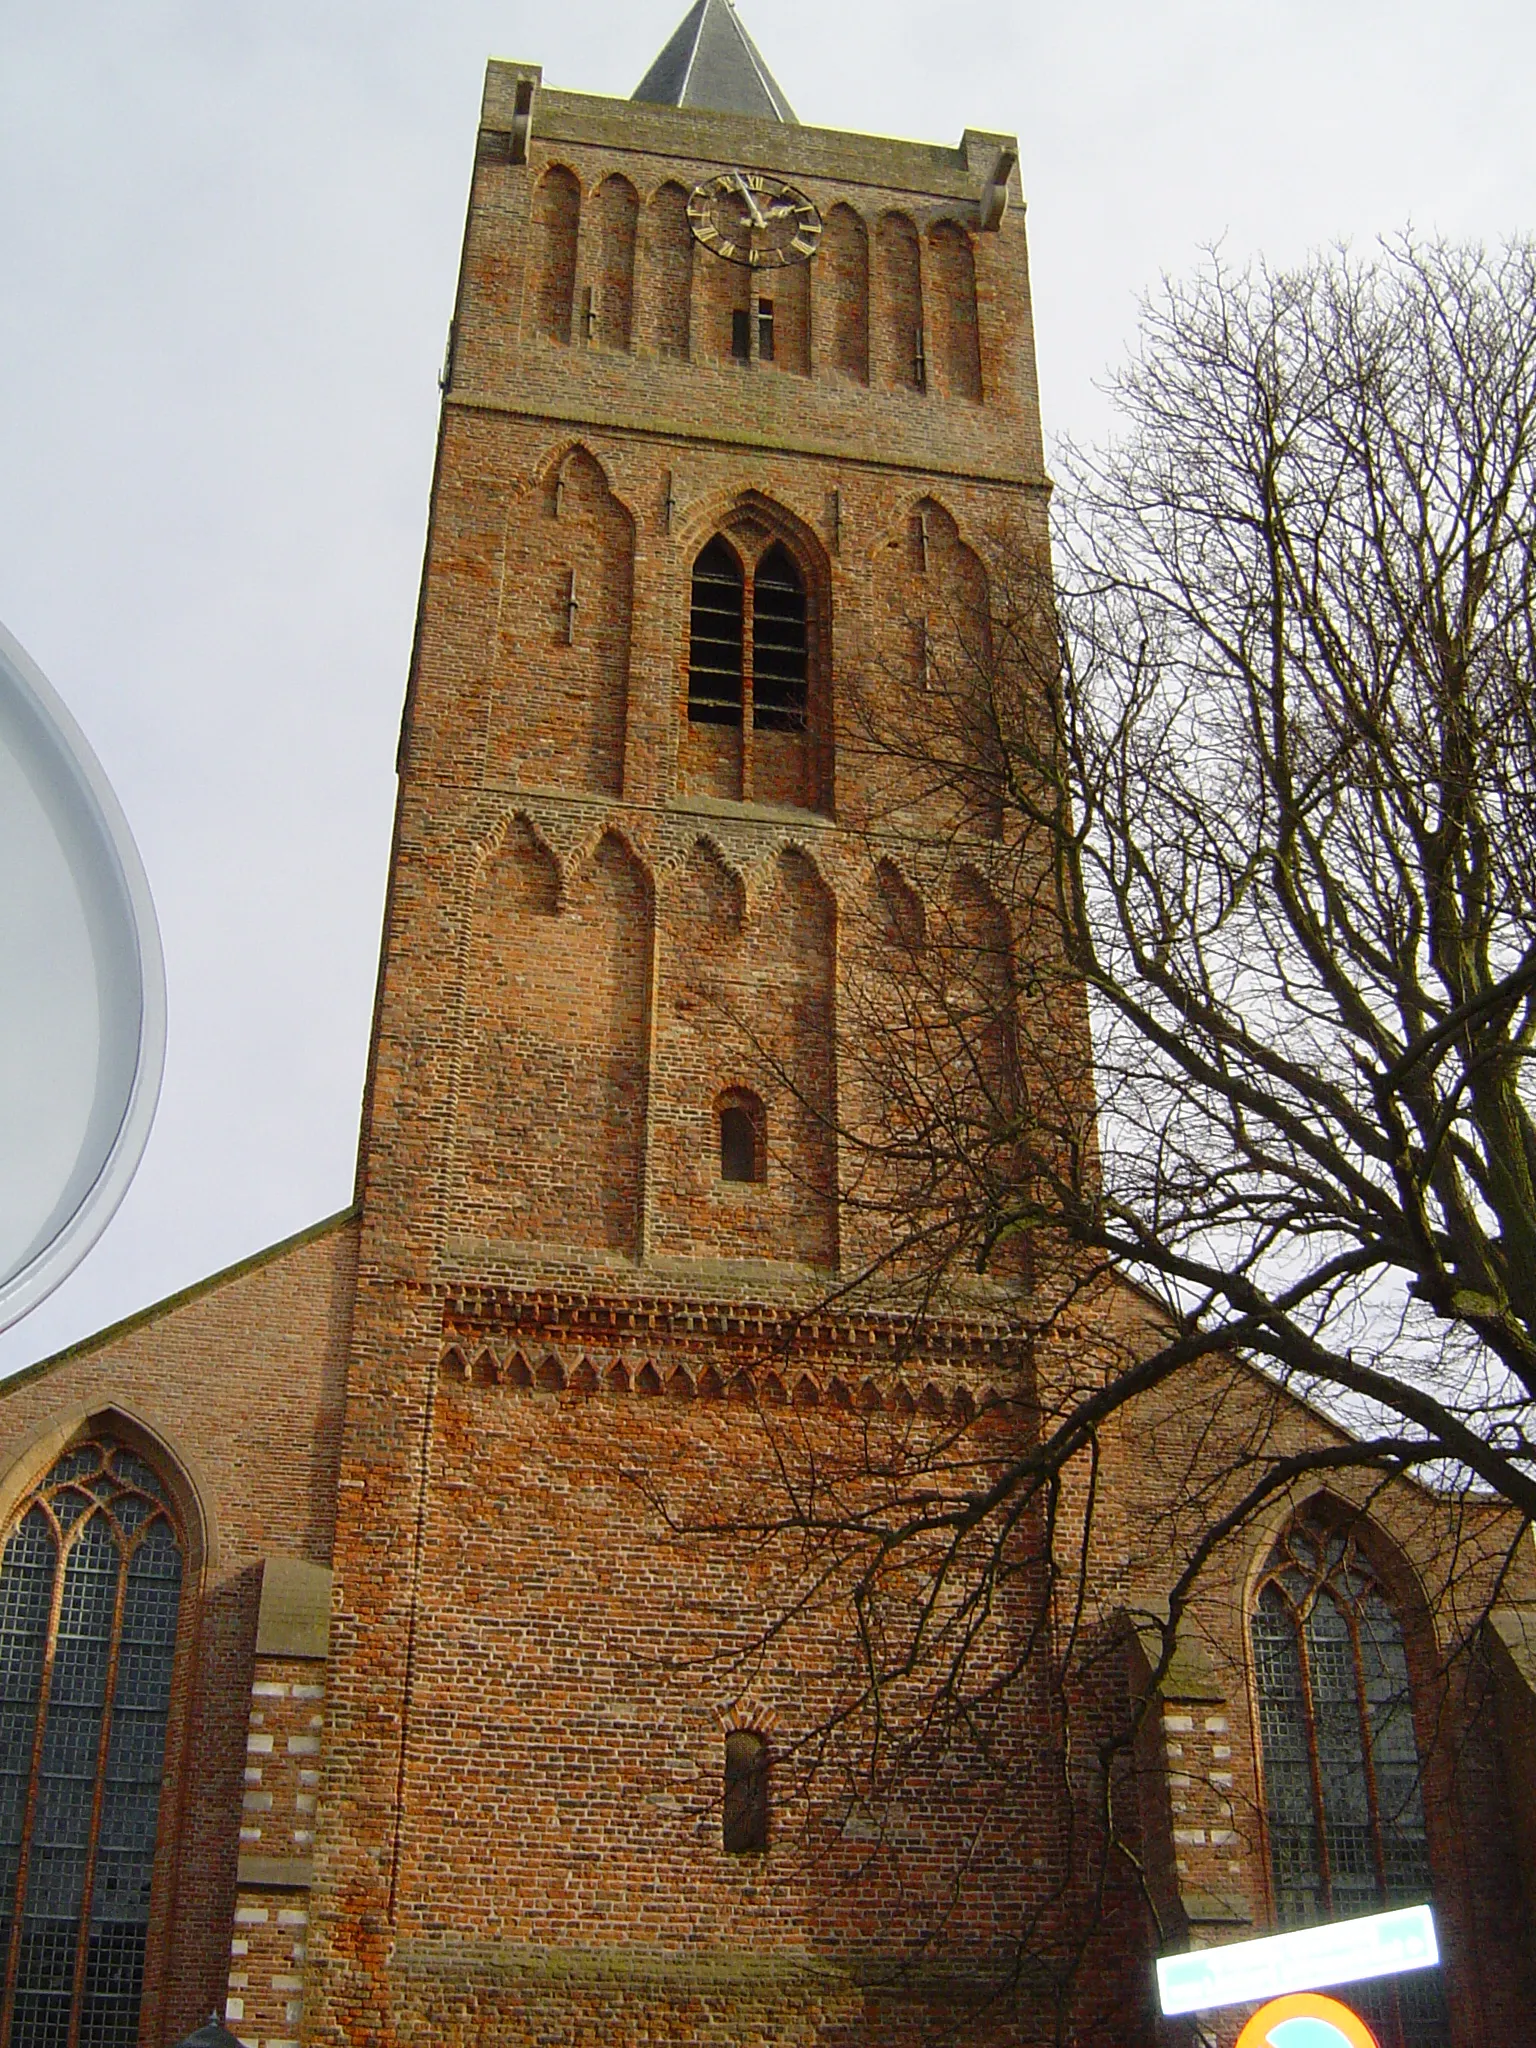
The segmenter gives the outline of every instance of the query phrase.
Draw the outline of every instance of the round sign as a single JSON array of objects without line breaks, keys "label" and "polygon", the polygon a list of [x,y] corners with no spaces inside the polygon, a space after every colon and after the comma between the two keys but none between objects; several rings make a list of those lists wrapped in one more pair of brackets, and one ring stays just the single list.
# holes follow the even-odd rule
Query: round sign
[{"label": "round sign", "polygon": [[22,647],[0,626],[0,1013],[0,1329],[16,1321],[62,1281],[95,1242],[119,1203],[143,1154],[158,1098],[165,1051],[165,986],[158,930],[143,866],[109,783],[72,717]]},{"label": "round sign", "polygon": [[1286,1995],[1267,2004],[1250,2019],[1239,2036],[1235,2048],[1378,2048],[1376,2037],[1359,2016],[1338,2001],[1313,1991]]}]

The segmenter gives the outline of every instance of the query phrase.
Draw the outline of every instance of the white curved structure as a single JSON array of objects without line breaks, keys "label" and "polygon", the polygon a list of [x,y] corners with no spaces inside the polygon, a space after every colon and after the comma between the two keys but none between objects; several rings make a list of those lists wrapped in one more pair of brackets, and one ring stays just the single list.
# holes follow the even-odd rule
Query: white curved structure
[{"label": "white curved structure", "polygon": [[68,710],[18,643],[0,626],[0,1329],[15,1322],[62,1281],[95,1242],[121,1200],[144,1151],[158,1099],[165,1054],[165,981],[158,929],[146,877],[125,819],[103,771]]}]

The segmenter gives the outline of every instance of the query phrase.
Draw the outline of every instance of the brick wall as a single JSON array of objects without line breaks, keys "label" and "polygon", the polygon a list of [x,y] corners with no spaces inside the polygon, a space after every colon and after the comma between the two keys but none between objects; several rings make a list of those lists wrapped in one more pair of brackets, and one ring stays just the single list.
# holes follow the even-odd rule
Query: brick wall
[{"label": "brick wall", "polygon": [[[72,1435],[105,1417],[175,1479],[197,1528],[186,1531],[195,1568],[182,1589],[184,1623],[168,1755],[182,1760],[164,1790],[144,2010],[145,2042],[173,2042],[225,2005],[242,1830],[247,1740],[264,1564],[269,1555],[328,1564],[334,1526],[337,1452],[355,1269],[356,1225],[344,1217],[0,1385],[0,1476],[6,1516]],[[306,1731],[317,1702],[302,1702]]]},{"label": "brick wall", "polygon": [[[1069,1474],[1062,1526],[1093,1514],[1082,1659],[1061,1691],[1043,1654],[1011,1679],[984,1740],[958,1719],[926,1761],[908,1700],[889,1724],[905,1769],[871,1778],[866,1724],[833,1743],[856,1633],[845,1584],[780,1617],[796,1551],[765,1527],[788,1474],[852,1500],[872,1469],[986,1476],[1024,1428],[1150,1334],[1131,1296],[1087,1291],[1033,1352],[998,1296],[936,1318],[915,1354],[881,1304],[832,1298],[854,1263],[879,1253],[880,1214],[848,1205],[843,1126],[879,1112],[879,1010],[902,955],[926,947],[941,1004],[911,1020],[943,1035],[943,1003],[1033,1002],[1016,949],[1056,945],[1048,920],[1010,930],[986,881],[998,823],[906,780],[877,732],[921,733],[928,680],[986,608],[985,538],[1006,525],[1043,551],[1045,495],[1022,207],[981,233],[976,204],[1004,138],[969,134],[955,151],[539,92],[527,163],[511,142],[518,67],[492,66],[477,157],[405,729],[396,845],[360,1156],[358,1222],[341,1222],[4,1388],[0,1424],[17,1447],[110,1399],[163,1431],[219,1527],[203,1587],[174,1883],[157,1895],[158,1977],[144,2039],[173,2040],[217,2003],[252,2048],[323,2042],[903,2043],[1050,2039],[1047,1969],[1081,1927],[1084,1861],[1107,1811],[1095,1776],[1146,1677],[1145,1624],[1256,1436],[1314,1442],[1328,1425],[1232,1368],[1107,1427],[1097,1487]],[[1217,1561],[1135,1755],[1112,1767],[1129,1853],[1113,1860],[1073,2040],[1150,2044],[1151,1912],[1169,1941],[1264,1925],[1269,1903],[1245,1621],[1268,1529]],[[1461,2048],[1513,2038],[1529,1994],[1519,1862],[1498,1820],[1507,1776],[1487,1702],[1496,1677],[1519,1755],[1531,1722],[1507,1648],[1446,1664],[1490,1600],[1536,1600],[1501,1518],[1399,1490],[1374,1503],[1408,1618]],[[805,736],[688,725],[691,565],[718,531],[750,568],[770,543],[790,548],[808,591],[809,717]],[[696,181],[745,160],[810,192],[828,225],[817,263],[765,282],[694,248],[684,207]],[[1028,1009],[996,1075],[1063,1073],[1062,1127],[1084,1112],[1087,1019],[1076,997]],[[724,1735],[747,1727],[768,1740],[774,1803],[766,1853],[728,1856],[720,1834]],[[1039,1529],[1028,1523],[986,1654],[1004,1668],[1044,1599]],[[766,1178],[719,1179],[720,1103],[761,1105]],[[775,359],[732,360],[730,314],[774,300]],[[334,1606],[302,1575],[335,1565]]]}]

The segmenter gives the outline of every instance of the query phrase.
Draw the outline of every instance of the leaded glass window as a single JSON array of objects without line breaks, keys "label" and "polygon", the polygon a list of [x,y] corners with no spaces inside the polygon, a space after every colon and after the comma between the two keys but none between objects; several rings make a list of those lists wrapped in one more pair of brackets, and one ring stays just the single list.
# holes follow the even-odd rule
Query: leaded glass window
[{"label": "leaded glass window", "polygon": [[165,1486],[144,1459],[110,1436],[101,1435],[66,1452],[25,1507],[0,1558],[0,1950],[5,1976],[0,2032],[7,2048],[136,2048],[183,1564],[181,1545]]},{"label": "leaded glass window", "polygon": [[[1404,1642],[1399,1624],[1350,1534],[1304,1516],[1282,1538],[1262,1583],[1252,1621],[1271,1870],[1277,1921],[1286,1929],[1428,1901],[1431,1890],[1421,1779]],[[1441,2048],[1449,2039],[1437,1970],[1355,1987],[1352,1995],[1389,2048]]]}]

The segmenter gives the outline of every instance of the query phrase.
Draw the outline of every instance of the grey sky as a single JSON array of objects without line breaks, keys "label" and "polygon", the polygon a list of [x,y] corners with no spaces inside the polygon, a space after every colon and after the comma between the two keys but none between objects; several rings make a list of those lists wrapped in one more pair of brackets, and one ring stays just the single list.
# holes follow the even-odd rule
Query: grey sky
[{"label": "grey sky", "polygon": [[[155,890],[167,955],[171,1042],[161,1116],[139,1179],[102,1243],[56,1298],[0,1340],[0,1371],[17,1367],[347,1203],[393,802],[392,756],[409,647],[435,431],[436,380],[450,308],[484,58],[536,59],[552,85],[627,96],[684,11],[685,0],[571,0],[560,10],[519,0],[260,0],[0,0],[0,617],[39,662],[89,735],[127,810]],[[954,142],[966,125],[1018,132],[1030,223],[1047,435],[1095,433],[1105,417],[1093,383],[1127,343],[1137,294],[1163,269],[1188,270],[1208,240],[1286,260],[1321,241],[1415,226],[1493,238],[1536,220],[1535,13],[1528,2],[1087,0],[1072,7],[742,0],[743,18],[805,122]]]}]

